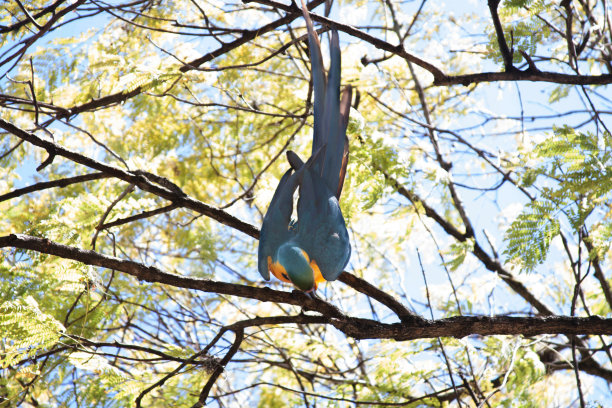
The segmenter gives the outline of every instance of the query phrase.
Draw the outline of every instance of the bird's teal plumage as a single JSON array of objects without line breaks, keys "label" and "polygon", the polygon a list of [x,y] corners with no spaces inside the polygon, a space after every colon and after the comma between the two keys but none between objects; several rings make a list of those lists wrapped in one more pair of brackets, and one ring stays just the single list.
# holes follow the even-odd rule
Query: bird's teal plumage
[{"label": "bird's teal plumage", "polygon": [[297,246],[292,242],[288,242],[281,245],[277,251],[278,263],[281,265],[292,265],[286,268],[286,272],[290,281],[298,288],[307,291],[311,290],[315,285],[315,279],[313,270],[308,259],[301,248]]},{"label": "bird's teal plumage", "polygon": [[[309,291],[317,288],[318,282],[336,280],[348,262],[351,252],[348,234],[338,201],[342,190],[348,158],[348,141],[346,133],[351,97],[350,86],[340,95],[340,51],[338,33],[332,29],[330,45],[330,69],[327,79],[323,66],[320,44],[304,3],[302,3],[308,31],[314,94],[314,123],[312,153],[306,164],[292,151],[286,153],[291,168],[281,178],[264,219],[261,231],[258,258],[258,269],[264,279],[269,280],[271,271],[278,279],[295,284],[301,290]],[[293,209],[293,195],[299,187],[299,196],[296,221],[290,220]]]}]

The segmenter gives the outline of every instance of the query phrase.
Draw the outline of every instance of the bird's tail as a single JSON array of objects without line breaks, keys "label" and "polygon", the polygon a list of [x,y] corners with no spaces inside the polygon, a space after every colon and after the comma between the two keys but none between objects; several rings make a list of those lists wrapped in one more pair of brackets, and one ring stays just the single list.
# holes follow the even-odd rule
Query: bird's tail
[{"label": "bird's tail", "polygon": [[326,146],[326,152],[313,166],[314,170],[321,176],[335,196],[339,199],[342,189],[348,162],[348,140],[346,136],[346,130],[352,96],[352,90],[350,86],[345,89],[340,97],[341,55],[337,30],[332,30],[330,42],[330,70],[327,79],[323,66],[320,43],[304,1],[302,0],[302,10],[307,24],[314,94],[314,127],[312,151],[313,156],[322,146]]}]

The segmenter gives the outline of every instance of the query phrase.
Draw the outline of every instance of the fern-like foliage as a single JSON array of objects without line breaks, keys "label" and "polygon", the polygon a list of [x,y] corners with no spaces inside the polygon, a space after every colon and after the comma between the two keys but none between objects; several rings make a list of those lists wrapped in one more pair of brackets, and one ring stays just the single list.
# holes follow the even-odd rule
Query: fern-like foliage
[{"label": "fern-like foliage", "polygon": [[544,1],[540,0],[505,0],[503,3],[503,8],[510,9],[518,9],[524,7],[528,7],[532,8],[535,6],[539,11],[543,6]]},{"label": "fern-like foliage", "polygon": [[[535,55],[537,46],[546,42],[551,35],[550,27],[545,24],[537,15],[551,8],[552,4],[539,0],[509,0],[504,2],[498,11],[503,25],[506,41],[513,50],[513,63],[519,63],[524,59],[519,51],[525,52],[529,55]],[[489,42],[487,46],[488,52],[488,57],[499,63],[504,62],[498,47],[497,35],[492,29],[489,33]]]},{"label": "fern-like foliage", "polygon": [[[541,197],[525,206],[524,210],[510,226],[506,232],[507,247],[504,252],[509,261],[518,262],[528,273],[545,260],[552,240],[561,232],[561,220],[566,220],[573,232],[578,232],[585,224],[596,207],[610,200],[610,193],[612,189],[612,137],[608,134],[577,133],[572,127],[554,128],[554,136],[537,145],[533,152],[533,159],[537,159],[542,165],[526,170],[523,175],[523,184],[530,187],[538,177],[546,178],[547,186],[541,189]],[[609,228],[609,219],[592,220],[589,227],[593,230]]]},{"label": "fern-like foliage", "polygon": [[546,259],[550,244],[553,238],[558,235],[560,228],[559,222],[555,215],[555,206],[547,201],[535,201],[530,203],[511,225],[506,234],[506,238],[508,245],[504,252],[508,259],[514,261],[518,261],[526,271],[532,271],[535,267]]},{"label": "fern-like foliage", "polygon": [[52,316],[44,312],[40,309],[37,301],[31,295],[0,304],[0,332],[3,333],[1,342],[2,350],[0,354],[0,368],[5,368],[19,361],[33,356],[40,350],[46,350],[56,343],[64,329],[63,325]]}]

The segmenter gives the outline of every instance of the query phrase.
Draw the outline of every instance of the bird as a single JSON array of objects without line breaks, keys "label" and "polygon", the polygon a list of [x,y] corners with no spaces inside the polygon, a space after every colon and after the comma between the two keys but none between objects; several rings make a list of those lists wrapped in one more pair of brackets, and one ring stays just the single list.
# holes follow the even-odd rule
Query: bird
[{"label": "bird", "polygon": [[[320,43],[307,9],[302,0],[302,9],[307,28],[314,96],[313,109],[314,120],[311,157],[305,163],[294,151],[287,151],[287,157],[290,167],[281,178],[263,220],[258,251],[258,271],[267,282],[270,278],[270,271],[277,279],[291,284],[307,293],[314,293],[321,282],[336,280],[348,263],[351,252],[349,236],[339,203],[347,168],[349,143],[346,134],[352,95],[352,88],[348,85],[340,95],[341,60],[338,34],[336,30],[331,30],[330,43],[330,68],[327,76],[324,69]],[[297,219],[292,220],[294,194],[298,188]]]}]

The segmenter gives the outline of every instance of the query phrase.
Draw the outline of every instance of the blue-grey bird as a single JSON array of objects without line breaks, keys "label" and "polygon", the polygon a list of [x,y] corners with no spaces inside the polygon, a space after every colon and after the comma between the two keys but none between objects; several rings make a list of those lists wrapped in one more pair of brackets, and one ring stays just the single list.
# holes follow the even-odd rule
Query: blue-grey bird
[{"label": "blue-grey bird", "polygon": [[[321,282],[336,280],[348,263],[351,251],[347,229],[338,201],[343,187],[348,159],[348,141],[346,134],[352,92],[350,87],[346,88],[340,98],[340,80],[341,62],[338,32],[332,29],[330,44],[330,69],[327,78],[324,70],[319,40],[303,0],[302,7],[307,26],[314,94],[314,126],[311,158],[305,163],[294,152],[288,151],[287,157],[291,167],[281,178],[263,221],[260,236],[258,256],[258,269],[264,279],[269,280],[271,273],[280,280],[294,284],[297,288],[309,292],[314,291]],[[291,220],[294,192],[299,188],[297,220]]]}]

